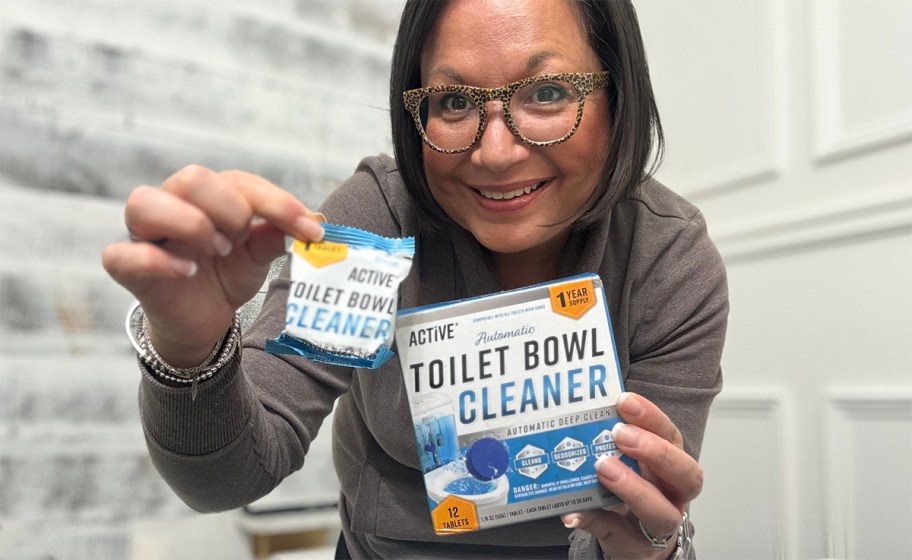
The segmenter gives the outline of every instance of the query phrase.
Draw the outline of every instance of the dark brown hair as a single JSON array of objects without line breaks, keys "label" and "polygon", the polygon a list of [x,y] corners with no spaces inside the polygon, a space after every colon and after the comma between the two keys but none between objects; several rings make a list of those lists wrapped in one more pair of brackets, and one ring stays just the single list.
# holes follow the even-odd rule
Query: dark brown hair
[{"label": "dark brown hair", "polygon": [[[632,194],[643,181],[653,173],[660,163],[664,147],[664,137],[649,75],[647,60],[635,9],[629,0],[571,0],[576,2],[582,28],[605,70],[610,72],[608,88],[612,127],[610,148],[600,184],[591,197],[589,208],[574,226],[583,229],[607,217],[612,207],[621,199]],[[447,4],[447,0],[408,0],[404,8],[393,53],[390,86],[391,123],[395,154],[400,172],[410,193],[420,209],[421,229],[435,230],[441,222],[450,220],[436,203],[427,185],[423,166],[422,141],[402,100],[403,91],[421,86],[420,60],[429,35]]]}]

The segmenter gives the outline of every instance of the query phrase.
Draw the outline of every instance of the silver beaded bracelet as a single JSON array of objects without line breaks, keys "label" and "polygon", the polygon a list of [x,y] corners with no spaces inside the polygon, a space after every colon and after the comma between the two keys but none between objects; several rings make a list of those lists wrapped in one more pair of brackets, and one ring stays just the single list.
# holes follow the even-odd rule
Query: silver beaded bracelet
[{"label": "silver beaded bracelet", "polygon": [[[240,315],[235,313],[231,327],[224,337],[216,344],[204,362],[193,368],[178,368],[167,363],[155,349],[151,342],[148,327],[148,322],[137,301],[128,313],[126,325],[127,335],[142,361],[157,375],[163,379],[176,383],[191,384],[192,388],[192,400],[196,398],[198,383],[211,377],[229,362],[240,345]],[[134,325],[139,322],[138,332]]]}]

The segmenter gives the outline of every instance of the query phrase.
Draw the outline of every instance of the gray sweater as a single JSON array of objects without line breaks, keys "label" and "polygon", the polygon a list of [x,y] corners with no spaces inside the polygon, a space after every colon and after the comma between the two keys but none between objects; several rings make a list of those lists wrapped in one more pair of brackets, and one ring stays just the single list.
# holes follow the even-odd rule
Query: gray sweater
[{"label": "gray sweater", "polygon": [[[288,287],[287,270],[270,286],[259,320],[244,334],[242,355],[200,386],[196,400],[191,400],[189,388],[162,385],[144,369],[140,392],[141,417],[153,463],[171,487],[190,507],[205,512],[241,507],[269,492],[286,476],[301,467],[313,439],[338,398],[333,427],[333,457],[342,492],[340,507],[344,533],[353,557],[448,558],[461,555],[473,558],[533,558],[568,547],[569,532],[558,517],[444,537],[433,535],[399,361],[395,357],[377,370],[356,370],[263,352],[264,342],[282,332]],[[571,235],[561,267],[562,276],[595,271],[603,278],[626,389],[644,395],[663,409],[683,433],[686,451],[698,458],[710,403],[721,388],[720,362],[728,311],[726,276],[721,258],[709,238],[700,211],[652,179],[612,210],[611,217],[588,231]],[[336,190],[321,208],[331,222],[350,225],[390,237],[416,236],[416,254],[411,272],[400,288],[400,309],[499,291],[482,248],[467,231],[453,225],[436,235],[418,234],[415,211],[392,159],[382,156],[364,159],[351,179]],[[585,535],[575,535],[574,551],[591,550]]]}]

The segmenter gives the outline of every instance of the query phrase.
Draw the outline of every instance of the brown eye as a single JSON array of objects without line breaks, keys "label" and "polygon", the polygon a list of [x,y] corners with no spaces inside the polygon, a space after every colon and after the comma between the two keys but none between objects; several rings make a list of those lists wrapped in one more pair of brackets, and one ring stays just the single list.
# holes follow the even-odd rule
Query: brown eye
[{"label": "brown eye", "polygon": [[440,110],[443,112],[460,112],[468,110],[472,108],[473,104],[470,99],[463,95],[458,93],[454,93],[450,92],[442,96],[438,101]]},{"label": "brown eye", "polygon": [[572,90],[572,86],[568,84],[560,82],[544,82],[531,84],[523,88],[518,92],[523,104],[535,104],[539,105],[560,104],[575,100]]}]

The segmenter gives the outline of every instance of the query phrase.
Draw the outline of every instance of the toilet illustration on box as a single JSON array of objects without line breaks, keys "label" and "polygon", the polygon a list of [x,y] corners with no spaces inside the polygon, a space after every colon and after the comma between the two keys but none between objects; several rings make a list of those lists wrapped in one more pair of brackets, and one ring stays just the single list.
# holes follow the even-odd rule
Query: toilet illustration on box
[{"label": "toilet illustration on box", "polygon": [[489,505],[506,504],[510,488],[508,477],[504,476],[507,469],[508,457],[506,448],[503,443],[493,438],[484,437],[472,442],[463,455],[460,451],[452,403],[446,396],[438,394],[430,394],[416,399],[413,403],[414,428],[419,451],[420,463],[429,497],[438,503],[451,494],[473,502],[477,505]]}]

